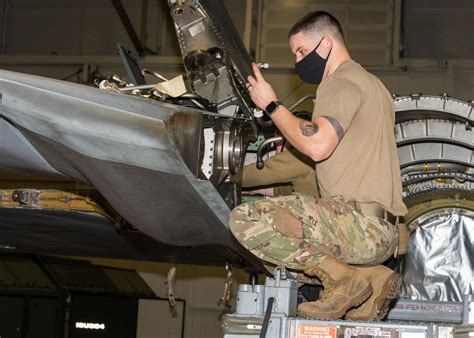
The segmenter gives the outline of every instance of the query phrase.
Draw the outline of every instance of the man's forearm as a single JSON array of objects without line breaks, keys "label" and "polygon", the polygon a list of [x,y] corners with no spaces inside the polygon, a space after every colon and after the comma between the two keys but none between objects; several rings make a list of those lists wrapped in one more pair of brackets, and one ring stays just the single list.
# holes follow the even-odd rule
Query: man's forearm
[{"label": "man's forearm", "polygon": [[[302,153],[306,155],[315,161],[322,161],[331,155],[339,141],[336,132],[329,121],[322,117],[317,117],[311,122],[305,122],[301,123],[299,119],[292,114],[288,109],[281,105],[271,114],[272,120],[291,144]],[[256,64],[252,64],[252,68],[255,76],[250,75],[246,78],[249,82],[247,87],[252,99],[256,106],[262,109],[266,109],[271,103],[278,100],[276,93],[268,82],[266,82]]]},{"label": "man's forearm", "polygon": [[295,116],[285,107],[281,105],[271,116],[273,121],[277,127],[282,133],[289,143],[291,144],[302,153],[315,161],[319,161],[323,160],[329,156],[326,150],[328,147],[327,142],[330,141],[323,136],[327,133],[328,126],[319,118],[313,121],[308,121],[300,119]]}]

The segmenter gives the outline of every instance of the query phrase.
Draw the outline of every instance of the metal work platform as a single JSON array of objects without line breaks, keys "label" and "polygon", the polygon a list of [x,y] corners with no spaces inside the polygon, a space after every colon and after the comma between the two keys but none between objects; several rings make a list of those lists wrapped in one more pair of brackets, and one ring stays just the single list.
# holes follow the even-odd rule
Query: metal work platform
[{"label": "metal work platform", "polygon": [[418,301],[403,299],[398,300],[387,316],[387,321],[379,322],[364,322],[340,320],[328,321],[303,318],[296,316],[298,289],[298,282],[288,277],[284,269],[276,269],[275,278],[266,278],[265,285],[240,285],[237,300],[236,313],[225,315],[222,320],[222,327],[224,334],[224,338],[260,338],[264,337],[279,338],[373,338],[377,337],[386,338],[443,338],[474,337],[474,310],[473,295],[465,295],[463,303]]}]

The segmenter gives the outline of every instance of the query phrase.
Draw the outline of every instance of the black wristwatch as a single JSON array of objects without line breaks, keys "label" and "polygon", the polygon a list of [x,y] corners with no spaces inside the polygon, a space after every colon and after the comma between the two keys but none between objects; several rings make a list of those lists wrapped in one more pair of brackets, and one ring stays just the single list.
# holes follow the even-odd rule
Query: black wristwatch
[{"label": "black wristwatch", "polygon": [[271,116],[282,103],[280,101],[276,100],[271,102],[266,106],[265,111],[268,116]]}]

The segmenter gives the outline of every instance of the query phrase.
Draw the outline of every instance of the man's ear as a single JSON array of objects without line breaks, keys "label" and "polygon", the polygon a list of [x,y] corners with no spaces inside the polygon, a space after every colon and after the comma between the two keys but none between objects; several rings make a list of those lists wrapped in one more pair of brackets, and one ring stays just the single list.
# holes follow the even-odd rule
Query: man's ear
[{"label": "man's ear", "polygon": [[327,35],[325,35],[323,40],[326,47],[329,49],[333,48],[334,42],[331,36]]}]

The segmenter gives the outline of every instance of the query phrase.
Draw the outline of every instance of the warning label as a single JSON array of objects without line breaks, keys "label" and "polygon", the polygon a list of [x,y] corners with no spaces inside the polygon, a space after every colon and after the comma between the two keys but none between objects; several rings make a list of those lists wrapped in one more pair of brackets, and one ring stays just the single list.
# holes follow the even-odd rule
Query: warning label
[{"label": "warning label", "polygon": [[373,327],[343,326],[341,325],[338,331],[337,338],[395,338],[399,338],[399,332],[397,329],[389,328]]},{"label": "warning label", "polygon": [[299,324],[298,327],[298,332],[297,337],[300,338],[336,338],[336,334],[337,328],[334,326],[326,326],[307,324]]}]

